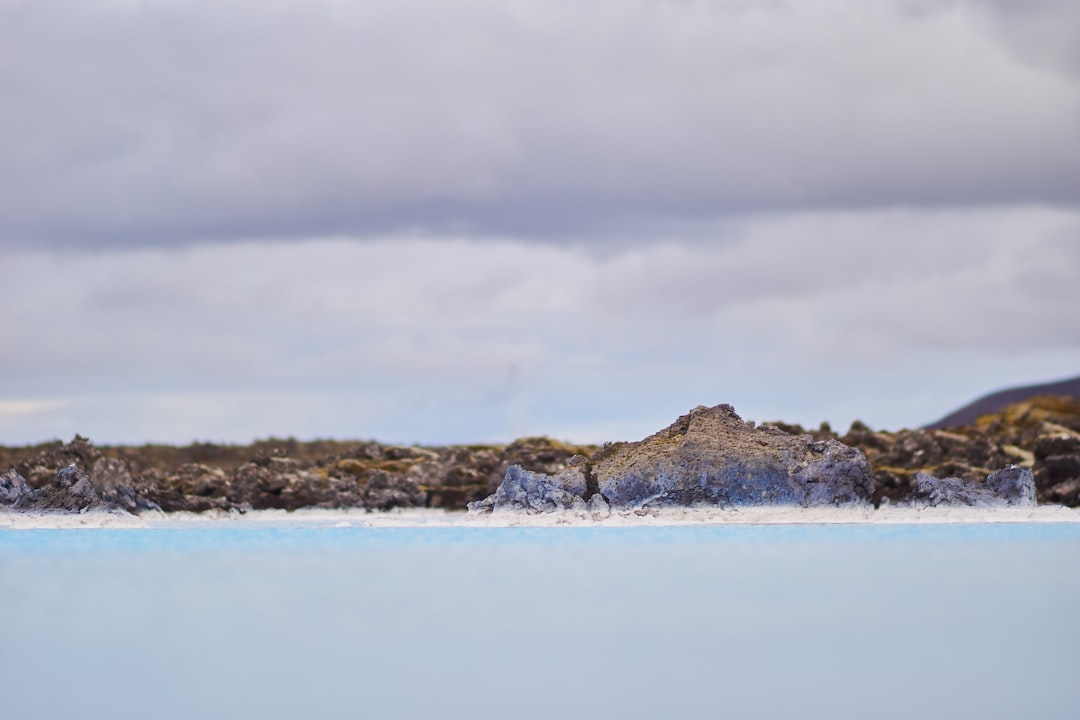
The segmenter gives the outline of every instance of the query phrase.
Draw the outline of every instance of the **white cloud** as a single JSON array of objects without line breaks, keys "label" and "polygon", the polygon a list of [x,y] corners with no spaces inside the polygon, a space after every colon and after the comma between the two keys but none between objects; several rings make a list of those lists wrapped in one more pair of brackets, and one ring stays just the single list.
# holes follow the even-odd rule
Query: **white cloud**
[{"label": "white cloud", "polygon": [[506,439],[527,432],[572,433],[580,439],[599,439],[604,427],[655,429],[695,404],[731,401],[750,417],[844,424],[856,416],[887,427],[930,421],[954,405],[994,386],[1074,374],[1080,358],[1080,223],[1080,212],[1023,207],[980,211],[874,211],[745,217],[711,243],[704,225],[691,243],[662,239],[598,253],[574,246],[533,244],[511,239],[314,239],[303,244],[248,243],[86,253],[9,252],[0,273],[5,351],[0,357],[0,399],[7,403],[47,400],[67,403],[5,426],[8,441],[38,440],[47,429],[69,427],[110,440],[246,439],[263,434],[370,436],[417,441]]}]

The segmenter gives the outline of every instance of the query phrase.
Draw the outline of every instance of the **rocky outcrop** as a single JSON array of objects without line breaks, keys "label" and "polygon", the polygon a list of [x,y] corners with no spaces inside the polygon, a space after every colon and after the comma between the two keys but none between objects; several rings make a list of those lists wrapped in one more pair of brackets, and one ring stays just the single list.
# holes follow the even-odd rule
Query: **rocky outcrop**
[{"label": "rocky outcrop", "polygon": [[31,489],[22,476],[14,470],[9,470],[0,475],[0,506],[11,506],[30,493]]},{"label": "rocky outcrop", "polygon": [[71,512],[83,512],[93,509],[110,509],[112,505],[102,500],[89,476],[76,465],[72,464],[58,471],[51,483],[22,495],[13,505],[14,509],[25,510]]},{"label": "rocky outcrop", "polygon": [[135,482],[126,463],[114,458],[99,457],[93,464],[89,476],[96,492],[103,504],[130,511],[153,508],[154,504],[138,497],[135,488]]},{"label": "rocky outcrop", "polygon": [[[197,512],[300,507],[387,509],[402,507],[466,508],[543,512],[555,508],[577,509],[576,497],[595,518],[615,509],[692,505],[735,506],[775,503],[801,505],[968,502],[974,489],[997,493],[987,478],[1010,464],[1031,471],[1038,502],[1080,506],[1080,404],[1068,398],[1032,398],[967,426],[931,430],[875,431],[857,421],[842,438],[826,424],[809,432],[783,422],[759,427],[741,421],[730,407],[699,408],[643,442],[578,447],[547,438],[524,438],[505,446],[404,447],[370,442],[267,440],[248,446],[197,444],[189,446],[97,447],[84,438],[23,448],[0,447],[0,508],[76,512],[93,507],[139,513],[150,509]],[[918,474],[944,479],[932,483]],[[867,459],[872,467],[872,482],[867,475]]]},{"label": "rocky outcrop", "polygon": [[987,477],[984,487],[993,497],[989,500],[994,503],[1013,506],[1034,507],[1037,503],[1036,491],[1033,474],[1030,469],[1025,468],[1015,465],[1011,465],[1000,471],[991,474]]},{"label": "rocky outcrop", "polygon": [[470,508],[475,511],[521,510],[535,512],[574,508],[582,509],[597,495],[605,508],[616,510],[703,506],[732,507],[761,505],[832,506],[868,504],[873,491],[872,468],[862,453],[833,440],[816,441],[810,435],[794,435],[775,427],[758,427],[742,421],[729,404],[710,408],[699,407],[667,428],[639,442],[608,444],[589,459],[579,458],[566,470],[556,476],[528,473],[512,467],[494,495]]},{"label": "rocky outcrop", "polygon": [[1080,403],[1068,397],[1036,397],[1007,407],[999,413],[982,416],[972,425],[938,429],[903,430],[896,432],[875,431],[857,421],[840,441],[860,449],[867,455],[875,470],[875,502],[903,503],[917,492],[916,477],[920,472],[939,478],[953,477],[975,484],[1006,465],[1014,464],[1032,470],[1038,502],[1080,506]]},{"label": "rocky outcrop", "polygon": [[805,506],[867,504],[873,492],[873,470],[863,454],[834,440],[818,441],[807,435],[795,435],[767,426],[758,428],[742,421],[729,404],[711,408],[699,407],[664,430],[637,443],[622,443],[608,446],[594,457],[591,466],[598,491],[613,508],[709,505],[720,506],[743,506],[777,504]]},{"label": "rocky outcrop", "polygon": [[508,511],[535,514],[566,510],[584,511],[586,507],[585,497],[588,485],[583,467],[586,463],[583,457],[577,456],[573,465],[554,475],[528,471],[517,465],[512,465],[507,469],[504,479],[494,494],[481,501],[470,503],[469,509],[474,512],[497,511]]},{"label": "rocky outcrop", "polygon": [[[251,509],[354,508],[377,510],[410,507],[462,508],[489,495],[512,464],[543,472],[559,472],[575,454],[591,452],[595,447],[573,446],[546,438],[523,438],[507,446],[402,447],[371,442],[331,442],[264,441],[248,447],[200,444],[181,448],[154,446],[135,448],[99,448],[78,435],[71,443],[55,442],[33,448],[0,448],[0,506],[18,510],[78,512],[89,508],[136,512],[153,509],[169,512],[244,511]],[[90,484],[63,483],[73,472]]]},{"label": "rocky outcrop", "polygon": [[531,471],[550,475],[558,473],[568,466],[573,458],[586,450],[590,453],[596,448],[583,448],[545,437],[529,437],[516,440],[504,448],[500,454],[497,466],[489,473],[486,495],[495,492],[504,479],[507,471],[511,465],[518,465]]},{"label": "rocky outcrop", "polygon": [[916,473],[914,489],[902,505],[915,507],[962,506],[989,508],[1004,507],[1035,507],[1036,501],[1034,477],[1030,469],[1013,465],[991,474],[982,482],[971,481],[960,478],[937,478],[924,472]]}]

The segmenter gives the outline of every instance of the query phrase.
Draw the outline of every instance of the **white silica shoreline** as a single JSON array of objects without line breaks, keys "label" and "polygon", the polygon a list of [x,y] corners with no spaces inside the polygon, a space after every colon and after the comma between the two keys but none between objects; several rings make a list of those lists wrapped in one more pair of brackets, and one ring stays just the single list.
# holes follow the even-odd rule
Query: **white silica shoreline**
[{"label": "white silica shoreline", "polygon": [[651,526],[890,524],[913,525],[1000,523],[1080,523],[1080,508],[1046,505],[1032,508],[1001,507],[997,508],[959,507],[806,508],[795,506],[766,506],[735,508],[716,508],[704,507],[651,509],[647,511],[618,511],[602,518],[583,512],[570,511],[535,514],[500,512],[485,514],[418,508],[376,512],[337,509],[261,510],[244,512],[174,513],[148,512],[139,515],[110,511],[91,511],[75,514],[0,511],[0,530],[123,528],[193,528],[226,525],[237,527],[291,526],[328,528],[515,527],[618,527]]}]

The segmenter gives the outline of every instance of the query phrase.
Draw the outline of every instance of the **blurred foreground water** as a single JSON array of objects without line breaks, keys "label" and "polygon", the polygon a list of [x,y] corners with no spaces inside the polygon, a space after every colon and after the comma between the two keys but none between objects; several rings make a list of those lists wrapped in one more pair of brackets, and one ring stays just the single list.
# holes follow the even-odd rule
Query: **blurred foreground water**
[{"label": "blurred foreground water", "polygon": [[1080,715],[1075,683],[1080,664],[1080,524],[778,525],[651,527],[338,527],[289,523],[256,527],[209,523],[196,527],[0,530],[0,716],[8,718],[424,718],[715,718],[722,717],[905,718],[1074,718]]}]

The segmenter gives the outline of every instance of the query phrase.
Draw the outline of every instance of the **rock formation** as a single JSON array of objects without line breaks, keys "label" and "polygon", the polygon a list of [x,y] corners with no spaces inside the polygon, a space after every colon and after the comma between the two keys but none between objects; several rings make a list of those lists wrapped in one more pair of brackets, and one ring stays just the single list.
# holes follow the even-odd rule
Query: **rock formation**
[{"label": "rock formation", "polygon": [[0,474],[0,506],[11,506],[30,493],[31,489],[24,479],[19,473],[13,469]]},{"label": "rock formation", "polygon": [[873,493],[873,472],[864,454],[834,440],[816,441],[808,435],[793,435],[768,426],[758,428],[742,421],[729,404],[710,408],[698,407],[665,429],[637,443],[620,443],[607,446],[591,462],[598,491],[613,508],[704,505],[731,506],[782,504],[807,506],[866,504]]},{"label": "rock formation", "polygon": [[[864,451],[875,469],[875,501],[902,502],[917,490],[915,480],[919,472],[938,477],[953,477],[976,483],[1006,465],[1014,464],[1032,470],[1038,502],[1080,506],[1080,402],[1066,397],[1045,396],[1033,398],[1007,407],[999,413],[981,416],[974,424],[944,429],[924,429],[889,432],[874,431],[857,421],[840,441]],[[814,432],[816,437],[838,437],[830,430]],[[796,426],[791,426],[796,433],[802,430]]]},{"label": "rock formation", "polygon": [[52,482],[44,486],[22,494],[15,501],[11,507],[21,510],[58,511],[63,512],[83,512],[90,509],[105,509],[111,506],[102,500],[89,476],[74,463],[57,472]]},{"label": "rock formation", "polygon": [[1035,507],[1036,501],[1034,477],[1030,469],[1012,465],[1000,471],[991,474],[982,482],[966,480],[961,478],[938,478],[923,472],[916,473],[915,487],[903,504],[911,507],[963,506],[988,508],[999,507]]},{"label": "rock formation", "polygon": [[471,506],[471,510],[523,510],[530,513],[580,507],[598,495],[606,506],[614,510],[698,506],[732,507],[777,504],[803,506],[867,505],[873,493],[873,471],[864,454],[835,440],[816,441],[810,435],[796,435],[768,426],[758,428],[742,421],[729,404],[708,408],[700,406],[665,429],[639,442],[608,444],[589,459],[579,458],[566,470],[552,477],[511,468],[493,497]]},{"label": "rock formation", "polygon": [[588,493],[588,482],[582,466],[587,462],[582,456],[576,456],[569,467],[554,475],[529,471],[518,465],[512,465],[507,469],[503,482],[499,484],[495,493],[481,501],[468,504],[471,511],[509,511],[533,514],[567,510],[586,510],[585,497]]},{"label": "rock formation", "polygon": [[[524,438],[505,446],[402,447],[371,442],[268,440],[249,446],[198,444],[189,446],[98,447],[83,438],[23,448],[0,447],[0,508],[37,511],[79,512],[87,509],[189,511],[193,512],[302,507],[388,509],[403,507],[466,508],[536,512],[568,508],[602,517],[612,510],[684,505],[738,506],[771,503],[803,505],[971,503],[1010,498],[1005,504],[1024,505],[1023,492],[987,479],[1009,464],[1031,473],[1038,502],[1080,506],[1080,403],[1068,398],[1033,398],[964,427],[877,432],[858,422],[842,437],[825,424],[811,432],[781,422],[759,427],[741,421],[730,407],[699,408],[642,442],[577,447],[546,438]],[[1027,489],[1027,475],[1012,473],[1009,477]]]},{"label": "rock formation", "polygon": [[18,510],[78,512],[93,508],[135,512],[156,509],[168,512],[243,511],[252,509],[359,508],[374,510],[413,507],[460,509],[494,491],[512,464],[547,473],[559,472],[574,455],[592,452],[596,447],[567,445],[547,438],[524,438],[506,446],[403,447],[370,442],[354,442],[271,440],[244,447],[199,444],[183,448],[152,446],[133,448],[99,448],[78,435],[70,444],[57,442],[30,448],[0,448],[0,506]]}]

